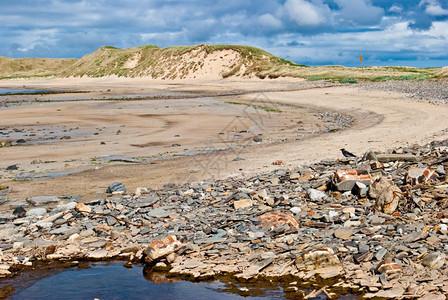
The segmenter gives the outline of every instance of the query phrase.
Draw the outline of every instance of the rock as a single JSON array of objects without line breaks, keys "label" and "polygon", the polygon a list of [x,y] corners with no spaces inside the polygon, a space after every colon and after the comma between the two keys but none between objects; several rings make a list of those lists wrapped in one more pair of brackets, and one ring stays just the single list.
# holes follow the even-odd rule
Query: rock
[{"label": "rock", "polygon": [[362,253],[356,254],[353,256],[355,261],[359,264],[359,263],[364,262],[370,261],[372,259],[373,255],[373,253],[367,251]]},{"label": "rock", "polygon": [[385,260],[387,261],[383,261],[378,264],[375,270],[377,274],[385,273],[386,275],[390,275],[400,273],[403,271],[403,267],[400,265],[394,262],[389,261]]},{"label": "rock", "polygon": [[375,254],[374,257],[379,261],[381,261],[387,252],[387,250],[388,249],[383,248],[379,249]]},{"label": "rock", "polygon": [[126,189],[124,185],[120,182],[116,182],[112,184],[107,188],[106,193],[113,194],[119,194],[126,193]]},{"label": "rock", "polygon": [[10,171],[17,170],[19,169],[17,164],[13,164],[15,165],[11,165],[5,168],[7,169],[5,170]]},{"label": "rock", "polygon": [[87,254],[88,258],[93,259],[100,259],[107,258],[108,256],[108,251],[103,249],[100,249],[93,251]]},{"label": "rock", "polygon": [[365,196],[366,198],[367,194],[369,188],[363,183],[358,181],[359,182],[356,182],[352,190],[352,193],[359,196],[364,198]]},{"label": "rock", "polygon": [[262,225],[265,226],[276,226],[280,225],[287,224],[292,227],[297,227],[300,225],[299,224],[295,218],[291,215],[276,211],[272,212],[268,212],[256,218],[260,220]]},{"label": "rock", "polygon": [[404,295],[405,290],[401,288],[397,288],[399,289],[391,289],[386,291],[384,290],[378,292],[374,294],[368,294],[363,297],[365,298],[380,298],[393,299],[397,299]]},{"label": "rock", "polygon": [[161,208],[156,208],[147,212],[147,216],[157,218],[165,218],[169,217],[170,213],[170,212],[165,210]]},{"label": "rock", "polygon": [[144,258],[147,263],[151,263],[160,259],[180,249],[185,246],[179,241],[178,241],[176,236],[171,235],[163,239],[156,241],[152,243],[146,248],[144,252],[145,256]]},{"label": "rock", "polygon": [[242,273],[234,275],[238,278],[242,278],[247,280],[256,276],[260,273],[261,269],[262,270],[271,264],[275,260],[272,258],[267,258],[263,260],[263,261],[252,264]]},{"label": "rock", "polygon": [[52,211],[52,213],[64,212],[70,210],[75,209],[78,203],[73,201],[68,203],[60,205],[59,205],[55,208]]},{"label": "rock", "polygon": [[334,173],[333,179],[333,183],[336,187],[338,191],[351,191],[356,183],[359,182],[363,183],[365,186],[369,186],[373,181],[372,177],[367,171],[361,170],[339,170]]},{"label": "rock", "polygon": [[344,270],[342,266],[329,266],[331,267],[326,267],[317,269],[315,270],[316,272],[319,276],[320,277],[325,280],[340,276],[344,274]]},{"label": "rock", "polygon": [[407,171],[405,175],[405,180],[408,184],[415,185],[419,184],[426,183],[430,180],[433,180],[437,178],[437,175],[434,170],[432,170],[428,167],[422,167],[418,168],[412,168]]},{"label": "rock", "polygon": [[308,191],[308,195],[312,201],[317,202],[321,201],[327,198],[327,194],[324,192],[319,190],[313,189],[309,189]]},{"label": "rock", "polygon": [[18,207],[14,209],[13,214],[14,215],[19,218],[22,218],[26,216],[26,211],[22,206],[18,206]]},{"label": "rock", "polygon": [[27,202],[35,206],[40,206],[58,203],[60,200],[58,196],[35,196],[27,199]]},{"label": "rock", "polygon": [[80,213],[84,213],[82,214],[87,215],[90,213],[91,213],[92,209],[88,206],[83,203],[77,203],[75,207],[75,210]]},{"label": "rock", "polygon": [[26,216],[43,216],[47,214],[47,210],[44,208],[33,208],[35,209],[30,209],[26,214]]},{"label": "rock", "polygon": [[[297,207],[293,207],[289,210],[294,214],[297,215],[301,213],[302,209],[301,211],[301,208]],[[447,229],[448,231],[448,227],[447,225]]]},{"label": "rock", "polygon": [[109,226],[115,226],[113,225],[117,224],[117,220],[111,216],[107,216],[106,221]]},{"label": "rock", "polygon": [[[370,223],[373,225],[380,225],[384,223],[385,221],[386,220],[382,217],[375,215],[374,215],[370,217]],[[377,232],[378,228],[378,227],[374,227],[374,228]],[[366,234],[368,234],[367,232]]]},{"label": "rock", "polygon": [[437,294],[429,293],[424,296],[419,298],[419,300],[446,300],[446,295]]},{"label": "rock", "polygon": [[354,231],[352,229],[344,228],[339,228],[334,231],[334,236],[337,238],[345,240],[350,240],[352,235],[353,235]]},{"label": "rock", "polygon": [[399,201],[403,198],[401,190],[396,185],[390,184],[384,186],[383,190],[377,190],[378,195],[376,203],[375,208],[383,213],[390,214],[394,213],[398,206],[399,205]]},{"label": "rock", "polygon": [[299,264],[303,262],[304,263],[310,262],[314,265],[314,269],[318,269],[327,267],[332,266],[339,266],[342,264],[338,258],[331,247],[323,247],[318,249],[306,252],[296,259],[296,265],[300,268]]},{"label": "rock", "polygon": [[445,259],[442,254],[443,253],[437,252],[434,252],[430,253],[426,253],[422,258],[422,263],[423,265],[428,267],[431,269],[436,270],[441,268],[445,263]]},{"label": "rock", "polygon": [[253,206],[253,201],[250,199],[242,199],[235,201],[233,204],[235,209],[248,209]]}]

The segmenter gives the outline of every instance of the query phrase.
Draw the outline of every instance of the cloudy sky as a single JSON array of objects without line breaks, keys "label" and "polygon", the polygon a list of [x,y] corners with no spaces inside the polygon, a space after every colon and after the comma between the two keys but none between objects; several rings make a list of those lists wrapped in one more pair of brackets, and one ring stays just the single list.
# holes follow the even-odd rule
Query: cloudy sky
[{"label": "cloudy sky", "polygon": [[364,56],[364,65],[391,65],[425,67],[448,66],[448,0],[148,0],[0,0],[0,56],[19,58],[28,57],[80,57],[106,45],[124,48],[151,44],[163,47],[206,43],[211,44],[241,44],[259,47],[300,64],[359,66],[359,55]]}]

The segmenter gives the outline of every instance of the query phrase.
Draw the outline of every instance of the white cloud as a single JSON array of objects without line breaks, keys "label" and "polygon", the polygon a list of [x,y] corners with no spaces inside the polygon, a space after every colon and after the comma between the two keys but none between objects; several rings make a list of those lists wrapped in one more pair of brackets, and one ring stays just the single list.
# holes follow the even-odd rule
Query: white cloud
[{"label": "white cloud", "polygon": [[448,16],[448,9],[444,9],[437,0],[422,0],[421,2],[420,0],[419,6],[425,6],[426,4],[425,12],[430,15],[433,16]]},{"label": "white cloud", "polygon": [[264,14],[258,17],[258,23],[264,27],[270,29],[277,29],[282,27],[282,25],[281,21],[276,18],[271,14]]},{"label": "white cloud", "polygon": [[316,26],[320,25],[326,21],[325,13],[325,7],[328,8],[329,7],[321,5],[320,7],[314,4],[304,0],[286,0],[284,7],[288,16],[296,23],[301,26]]},{"label": "white cloud", "polygon": [[401,13],[403,11],[403,7],[398,5],[394,5],[392,6],[387,10],[390,12],[397,13]]}]

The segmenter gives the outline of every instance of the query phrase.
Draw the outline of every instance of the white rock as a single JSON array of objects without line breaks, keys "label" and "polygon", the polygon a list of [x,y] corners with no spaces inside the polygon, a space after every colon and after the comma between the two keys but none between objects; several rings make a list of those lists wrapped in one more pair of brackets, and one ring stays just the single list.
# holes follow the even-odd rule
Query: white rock
[{"label": "white rock", "polygon": [[311,200],[317,202],[317,201],[321,201],[327,197],[327,194],[324,192],[319,190],[313,189],[308,189],[308,194]]},{"label": "white rock", "polygon": [[24,243],[22,242],[14,242],[13,245],[13,249],[18,249],[23,248]]},{"label": "white rock", "polygon": [[297,207],[293,207],[289,210],[293,213],[296,214],[300,214],[301,210],[302,212],[301,208]]}]

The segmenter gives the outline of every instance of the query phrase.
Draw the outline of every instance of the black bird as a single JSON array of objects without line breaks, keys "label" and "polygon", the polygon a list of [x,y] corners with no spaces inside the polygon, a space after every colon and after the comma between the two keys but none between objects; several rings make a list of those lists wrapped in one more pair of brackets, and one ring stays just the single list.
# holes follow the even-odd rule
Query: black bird
[{"label": "black bird", "polygon": [[357,156],[351,153],[343,148],[340,149],[342,153],[344,156],[345,157],[352,157],[356,158]]}]

